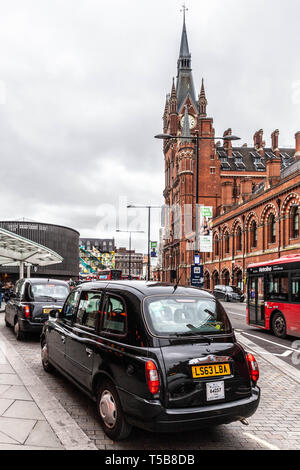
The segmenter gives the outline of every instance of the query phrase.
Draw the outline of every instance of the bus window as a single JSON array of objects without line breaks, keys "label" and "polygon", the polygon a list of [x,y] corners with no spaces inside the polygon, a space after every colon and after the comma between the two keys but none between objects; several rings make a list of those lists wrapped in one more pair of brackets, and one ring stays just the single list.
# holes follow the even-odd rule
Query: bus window
[{"label": "bus window", "polygon": [[299,302],[300,300],[300,277],[298,274],[296,278],[296,276],[292,274],[292,278],[291,293],[291,301],[294,302]]},{"label": "bus window", "polygon": [[288,273],[272,274],[271,273],[267,275],[267,283],[266,300],[271,301],[273,300],[278,301],[282,300],[283,301],[288,301],[288,291],[289,293],[288,286],[289,282],[288,281]]}]

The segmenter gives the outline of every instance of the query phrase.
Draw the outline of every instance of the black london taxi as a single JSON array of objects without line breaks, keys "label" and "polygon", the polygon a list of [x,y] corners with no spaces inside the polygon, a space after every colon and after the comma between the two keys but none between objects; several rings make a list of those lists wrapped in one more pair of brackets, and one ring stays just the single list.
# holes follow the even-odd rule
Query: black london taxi
[{"label": "black london taxi", "polygon": [[54,279],[40,278],[24,278],[16,282],[14,289],[5,307],[5,323],[7,327],[13,326],[17,340],[23,340],[28,332],[33,332],[41,333],[44,323],[48,318],[49,312],[55,309],[61,309],[70,291],[67,282]]},{"label": "black london taxi", "polygon": [[237,342],[229,320],[221,304],[209,293],[195,288],[140,281],[98,281],[82,284],[74,289],[67,299],[61,312],[53,310],[44,326],[41,338],[41,352],[43,368],[48,372],[56,368],[97,403],[97,411],[104,430],[109,437],[115,440],[124,439],[129,435],[132,425],[146,430],[163,432],[191,430],[210,425],[229,423],[238,420],[245,422],[257,409],[260,398],[260,391],[257,385],[259,373],[257,364],[252,354],[247,354]]}]

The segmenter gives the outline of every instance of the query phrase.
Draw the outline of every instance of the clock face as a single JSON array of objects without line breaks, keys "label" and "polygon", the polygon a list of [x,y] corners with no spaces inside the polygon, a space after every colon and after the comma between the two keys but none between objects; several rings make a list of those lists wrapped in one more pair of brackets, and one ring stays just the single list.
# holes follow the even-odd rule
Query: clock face
[{"label": "clock face", "polygon": [[[196,121],[195,117],[189,114],[188,116],[189,120],[189,125],[192,130],[196,125]],[[184,115],[181,119],[181,127],[183,127],[184,119]]]}]

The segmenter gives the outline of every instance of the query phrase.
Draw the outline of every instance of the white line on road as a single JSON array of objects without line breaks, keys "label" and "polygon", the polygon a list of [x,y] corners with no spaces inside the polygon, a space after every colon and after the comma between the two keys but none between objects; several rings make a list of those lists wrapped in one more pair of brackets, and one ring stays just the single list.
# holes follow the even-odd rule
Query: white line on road
[{"label": "white line on road", "polygon": [[279,343],[272,341],[266,339],[252,334],[246,332],[242,330],[242,334],[245,335],[255,338],[259,339],[259,340],[267,342],[277,346],[279,346],[283,348],[288,349],[295,352],[299,353],[299,350],[295,349],[285,345],[283,345]]},{"label": "white line on road", "polygon": [[253,440],[267,448],[271,450],[280,450],[278,447],[272,444],[271,444],[264,440],[257,437],[250,433],[246,432],[242,433],[247,437]]},{"label": "white line on road", "polygon": [[234,315],[236,315],[241,316],[245,318],[246,318],[246,314],[242,314],[233,312],[229,311],[231,312],[227,312]]}]

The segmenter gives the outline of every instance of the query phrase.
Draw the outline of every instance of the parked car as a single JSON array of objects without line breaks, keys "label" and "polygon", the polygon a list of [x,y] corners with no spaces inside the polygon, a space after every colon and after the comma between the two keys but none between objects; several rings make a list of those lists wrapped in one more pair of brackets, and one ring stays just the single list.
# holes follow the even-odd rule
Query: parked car
[{"label": "parked car", "polygon": [[111,439],[118,440],[128,436],[133,425],[147,430],[162,432],[192,430],[203,426],[227,423],[249,417],[256,411],[260,398],[260,391],[257,386],[258,366],[253,356],[249,354],[237,343],[230,322],[222,305],[210,294],[199,289],[141,281],[96,281],[77,286],[69,295],[62,310],[53,310],[44,326],[41,338],[41,352],[43,368],[48,372],[58,370],[97,403],[97,411],[105,432]]},{"label": "parked car", "polygon": [[232,301],[243,302],[244,300],[244,295],[240,288],[236,286],[235,286],[216,285],[213,290],[213,293],[216,298],[221,299],[227,302],[234,302]]},{"label": "parked car", "polygon": [[14,289],[10,296],[5,307],[5,323],[7,327],[13,326],[17,340],[23,340],[27,332],[41,332],[43,327],[44,322],[48,319],[49,312],[55,309],[59,311],[62,307],[66,298],[71,290],[67,282],[52,279],[34,278],[25,278],[16,282]]}]

